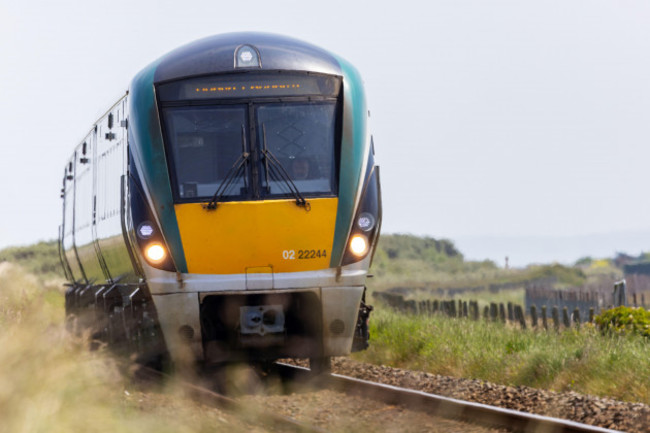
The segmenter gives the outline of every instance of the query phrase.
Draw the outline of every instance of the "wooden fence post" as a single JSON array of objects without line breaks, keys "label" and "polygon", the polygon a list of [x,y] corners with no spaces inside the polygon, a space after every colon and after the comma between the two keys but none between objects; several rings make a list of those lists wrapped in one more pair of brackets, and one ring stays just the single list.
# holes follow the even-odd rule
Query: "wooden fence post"
[{"label": "wooden fence post", "polygon": [[545,305],[541,307],[542,323],[544,329],[547,330],[548,330],[547,316],[547,306]]},{"label": "wooden fence post", "polygon": [[568,312],[568,308],[566,307],[567,306],[563,307],[563,323],[566,329],[570,327],[570,321]]},{"label": "wooden fence post", "polygon": [[493,322],[496,321],[498,313],[497,303],[490,303],[490,317]]},{"label": "wooden fence post", "polygon": [[514,312],[516,320],[518,320],[522,329],[526,329],[526,325],[525,316],[523,309],[520,305],[516,305],[514,308]]},{"label": "wooden fence post", "polygon": [[531,305],[530,309],[532,324],[533,329],[538,327],[537,309],[535,305]]},{"label": "wooden fence post", "polygon": [[502,323],[504,323],[506,322],[506,318],[505,307],[503,303],[500,303],[499,306],[499,318]]},{"label": "wooden fence post", "polygon": [[552,318],[554,323],[554,327],[556,331],[558,331],[560,326],[559,313],[558,307],[557,306],[553,306],[552,311]]},{"label": "wooden fence post", "polygon": [[433,301],[433,312],[436,313],[440,310],[439,301],[437,299]]},{"label": "wooden fence post", "polygon": [[594,323],[594,308],[592,307],[590,307],[589,312],[589,323]]},{"label": "wooden fence post", "polygon": [[467,318],[468,316],[468,305],[467,301],[463,301],[462,308],[462,317]]},{"label": "wooden fence post", "polygon": [[490,307],[486,305],[483,310],[483,316],[486,321],[490,320],[489,319],[490,309]]},{"label": "wooden fence post", "polygon": [[476,301],[470,301],[470,312],[472,320],[477,321],[479,318],[479,309],[478,302]]},{"label": "wooden fence post", "polygon": [[508,318],[509,321],[514,321],[513,305],[512,302],[508,302],[507,304]]}]

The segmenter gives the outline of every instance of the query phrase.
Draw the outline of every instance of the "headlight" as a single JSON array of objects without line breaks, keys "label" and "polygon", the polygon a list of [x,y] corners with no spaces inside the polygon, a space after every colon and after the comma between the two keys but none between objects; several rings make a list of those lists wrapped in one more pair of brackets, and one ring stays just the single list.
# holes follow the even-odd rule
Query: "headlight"
[{"label": "headlight", "polygon": [[365,235],[357,234],[352,237],[350,241],[350,250],[355,256],[360,257],[364,256],[368,251],[368,241]]},{"label": "headlight", "polygon": [[166,255],[165,247],[159,244],[155,243],[147,246],[145,250],[145,254],[148,260],[154,263],[158,263],[165,259]]}]

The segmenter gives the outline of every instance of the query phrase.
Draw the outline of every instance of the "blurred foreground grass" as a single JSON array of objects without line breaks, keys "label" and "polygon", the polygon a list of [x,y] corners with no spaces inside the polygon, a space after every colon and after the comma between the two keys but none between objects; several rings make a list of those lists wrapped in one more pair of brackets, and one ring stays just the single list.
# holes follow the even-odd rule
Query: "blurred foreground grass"
[{"label": "blurred foreground grass", "polygon": [[521,385],[557,391],[571,391],[628,401],[650,404],[650,343],[640,336],[601,335],[592,325],[583,325],[581,330],[546,331],[524,330],[499,323],[487,323],[483,320],[454,319],[439,315],[430,316],[409,316],[392,312],[386,307],[378,307],[371,316],[371,337],[369,350],[353,355],[356,360],[457,377],[477,379],[513,386]]},{"label": "blurred foreground grass", "polygon": [[103,350],[89,352],[87,339],[73,337],[64,330],[62,279],[44,281],[13,264],[4,261],[0,266],[0,433],[113,432],[139,432],[148,431],[163,432],[263,431],[221,412],[184,399],[171,383],[165,390],[142,393],[123,377],[111,357]]}]

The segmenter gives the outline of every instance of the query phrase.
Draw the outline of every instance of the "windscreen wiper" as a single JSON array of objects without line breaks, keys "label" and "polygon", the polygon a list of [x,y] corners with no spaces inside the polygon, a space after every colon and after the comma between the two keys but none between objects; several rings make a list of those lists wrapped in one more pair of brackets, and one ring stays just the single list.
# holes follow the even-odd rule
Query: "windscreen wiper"
[{"label": "windscreen wiper", "polygon": [[[229,170],[217,189],[209,203],[203,206],[204,209],[209,210],[213,210],[217,208],[217,203],[221,200],[233,181],[239,177],[239,173],[244,169],[244,171],[250,155],[246,150],[245,132],[244,125],[242,125],[242,153]],[[247,189],[246,176],[244,176],[244,185]]]},{"label": "windscreen wiper", "polygon": [[282,180],[288,187],[291,193],[294,197],[296,201],[296,205],[304,207],[308,212],[311,208],[310,203],[306,200],[295,185],[287,171],[278,159],[270,151],[267,146],[267,142],[265,124],[262,124],[263,144],[262,154],[264,157],[264,161],[266,170],[266,185],[269,186],[269,181],[268,177],[270,172],[274,173],[276,178]]}]

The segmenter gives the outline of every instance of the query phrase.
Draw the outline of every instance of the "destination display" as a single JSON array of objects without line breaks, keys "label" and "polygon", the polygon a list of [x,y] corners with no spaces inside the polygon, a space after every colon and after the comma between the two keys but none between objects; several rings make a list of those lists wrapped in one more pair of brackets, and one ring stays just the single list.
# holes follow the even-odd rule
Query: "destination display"
[{"label": "destination display", "polygon": [[334,76],[278,73],[272,74],[254,74],[248,73],[196,78],[165,84],[158,86],[158,93],[161,101],[170,101],[208,99],[235,98],[274,97],[299,96],[337,96],[340,88],[340,79]]}]

